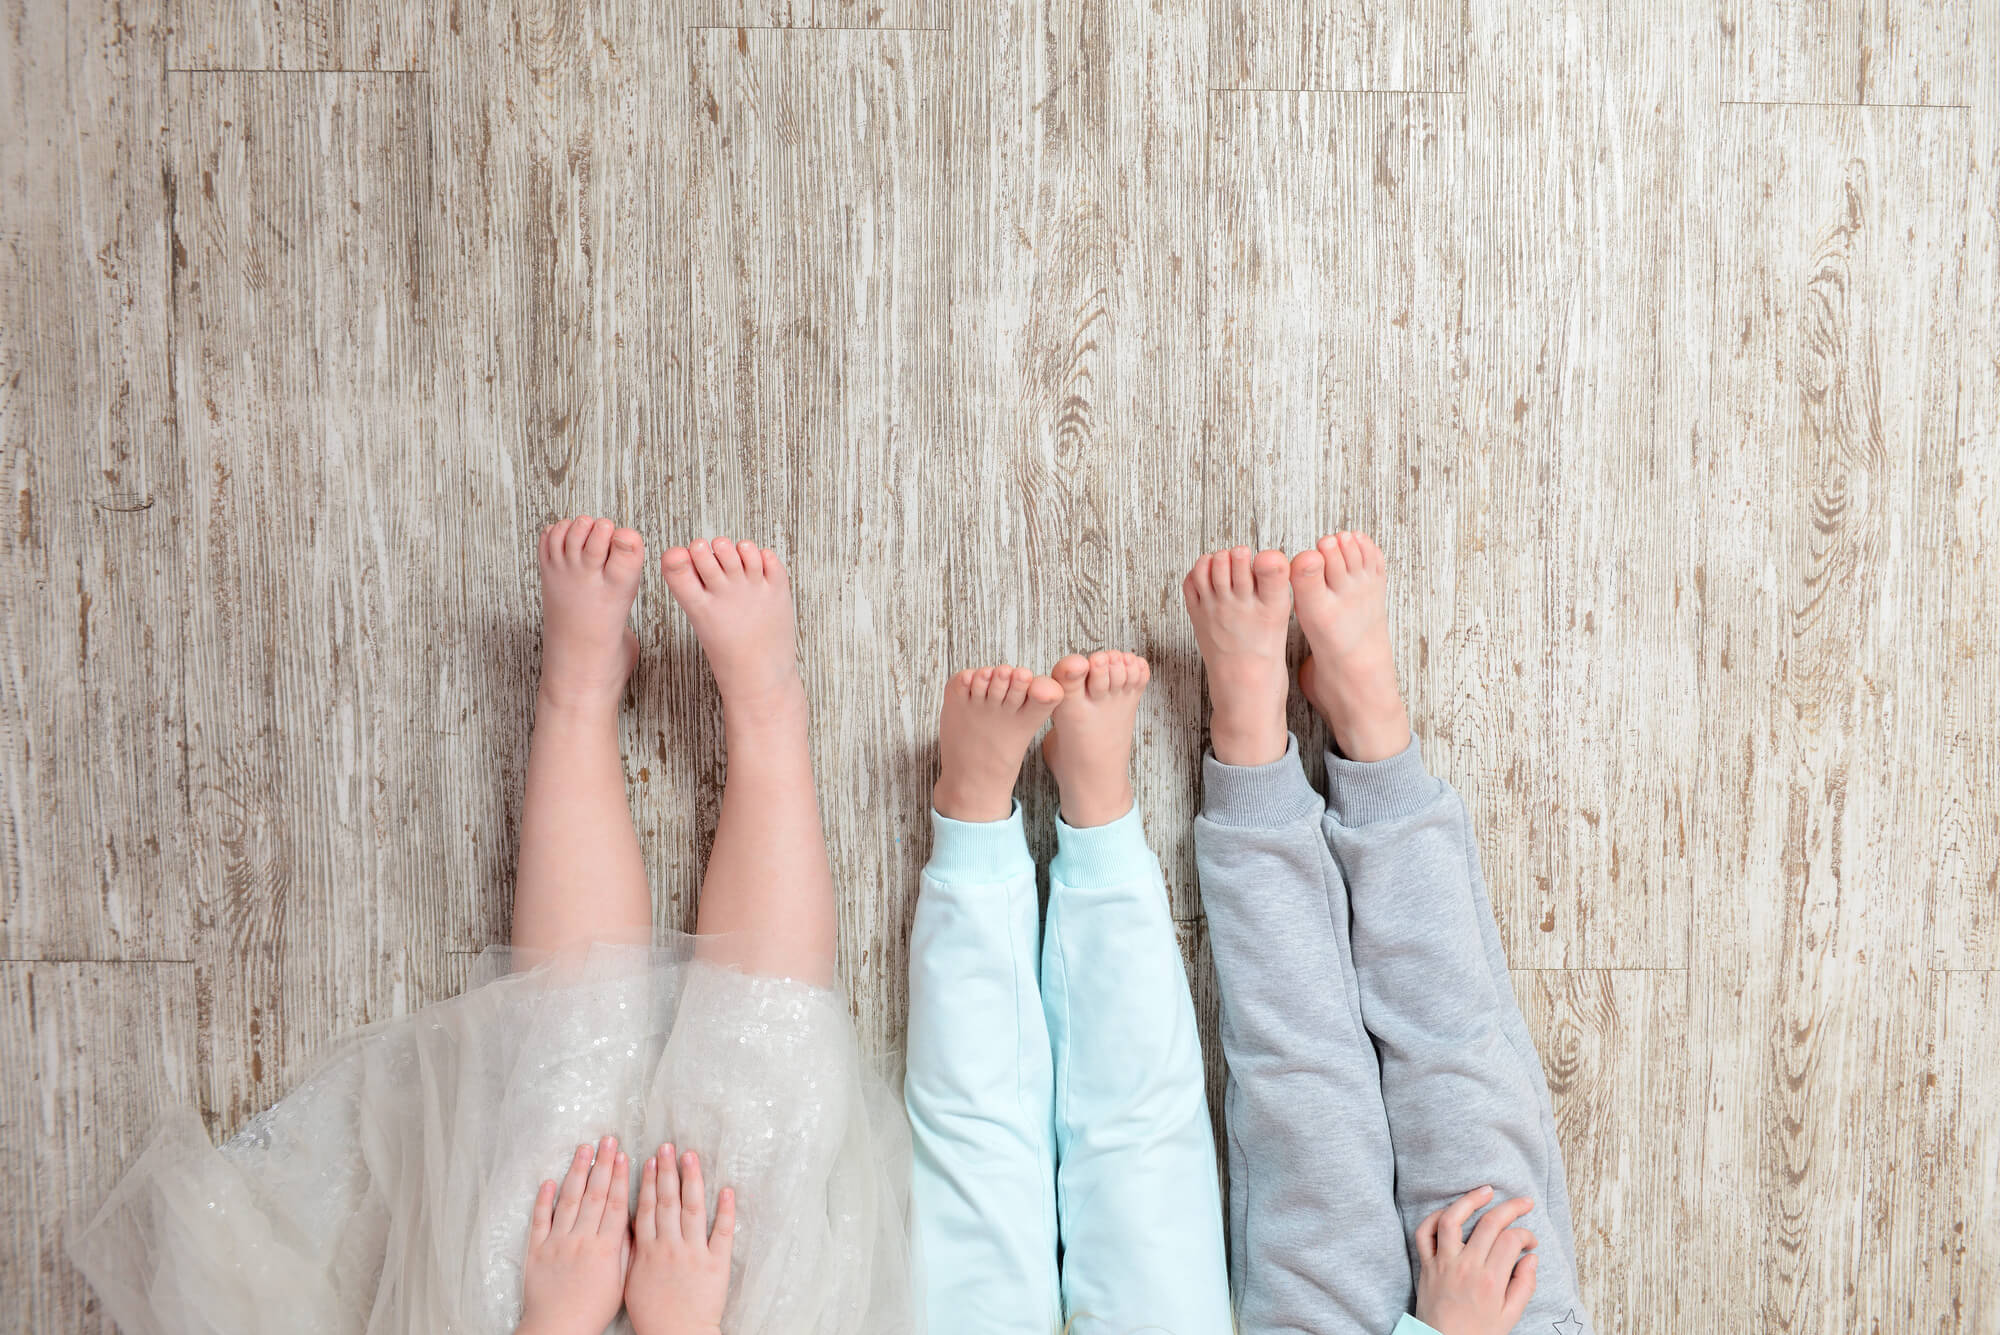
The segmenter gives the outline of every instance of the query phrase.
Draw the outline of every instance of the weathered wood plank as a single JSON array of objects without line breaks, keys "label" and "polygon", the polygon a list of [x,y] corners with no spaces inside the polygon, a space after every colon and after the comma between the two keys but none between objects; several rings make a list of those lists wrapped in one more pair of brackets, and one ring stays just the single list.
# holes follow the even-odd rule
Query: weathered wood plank
[{"label": "weathered wood plank", "polygon": [[1701,1118],[1689,1102],[1686,1062],[1661,1057],[1685,1051],[1689,1038],[1688,974],[1683,970],[1516,970],[1512,980],[1548,1079],[1569,1186],[1580,1282],[1598,1330],[1687,1329],[1687,1313],[1705,1311],[1702,1291],[1685,1284],[1685,1240],[1700,1231],[1695,1203],[1700,1185],[1688,1171]]},{"label": "weathered wood plank", "polygon": [[704,449],[733,453],[748,485],[760,488],[758,527],[788,557],[800,610],[800,651],[815,720],[815,760],[840,904],[842,969],[865,1040],[886,1047],[899,1041],[905,1011],[908,920],[928,842],[926,820],[939,671],[947,643],[943,572],[953,532],[937,523],[945,495],[943,391],[947,356],[944,35],[913,32],[704,30],[697,51],[696,154],[702,163],[693,292],[696,328],[737,330],[701,397]]},{"label": "weathered wood plank", "polygon": [[1992,1038],[2000,1028],[2000,972],[1956,971],[1934,974],[1932,1029],[1922,1096],[1924,1156],[1915,1163],[1923,1205],[1920,1242],[1925,1283],[1918,1300],[1928,1328],[1964,1332],[2000,1330],[2000,1240],[1992,1223],[2000,1214],[2000,1054]]},{"label": "weathered wood plank", "polygon": [[[567,514],[611,515],[640,529],[654,556],[669,543],[741,522],[736,458],[704,459],[692,446],[688,279],[691,77],[683,6],[535,2],[465,5],[435,46],[429,87],[437,180],[424,223],[426,274],[435,307],[433,369],[441,448],[461,473],[454,500],[467,554],[463,638],[452,641],[439,694],[457,703],[443,757],[454,947],[472,949],[505,939],[538,653],[539,590],[531,550],[540,527]],[[713,696],[692,638],[656,577],[646,581],[635,620],[644,648],[625,723],[628,787],[662,925],[690,927],[701,862],[697,835],[713,826],[712,761],[701,783],[684,782],[686,756],[714,752]]]},{"label": "weathered wood plank", "polygon": [[1705,570],[1701,746],[1709,767],[1691,842],[1695,885],[1691,1088],[1703,1091],[1703,1270],[1735,1274],[1746,1318],[1773,1332],[1915,1327],[1932,1315],[1920,1310],[1921,1208],[1922,1045],[1937,996],[1925,951],[1926,855],[1936,832],[1932,771],[1938,703],[1935,614],[1913,602],[1923,563],[1937,559],[1914,543],[1922,458],[1951,444],[1956,257],[1963,193],[1961,118],[1934,110],[1726,107],[1721,155],[1734,169],[1719,183],[1713,411],[1701,448],[1702,522],[1695,558]]},{"label": "weathered wood plank", "polygon": [[185,896],[180,610],[187,598],[179,548],[185,504],[169,377],[160,28],[112,3],[67,6],[9,5],[0,52],[0,114],[11,128],[0,140],[0,461],[8,498],[0,510],[0,657],[6,672],[0,714],[0,957],[107,958],[186,954],[190,914]]},{"label": "weathered wood plank", "polygon": [[1969,45],[1971,18],[1986,0],[1721,0],[1716,18],[1722,64],[1721,95],[1727,101],[1912,105],[1949,105],[1963,102],[1971,71],[1981,63],[1991,69],[1990,48]]},{"label": "weathered wood plank", "polygon": [[419,221],[429,195],[425,97],[400,76],[175,76],[174,349],[190,487],[189,562],[203,593],[188,606],[188,732],[206,1113],[227,1127],[283,1089],[279,1077],[333,1032],[409,1008],[432,992],[423,980],[447,927],[439,805],[431,803],[438,715],[454,706],[436,697],[438,629],[457,625],[456,580],[433,577],[442,552],[453,552],[451,470],[426,443],[434,427],[424,396]]},{"label": "weathered wood plank", "polygon": [[746,27],[941,29],[947,25],[946,0],[695,0],[689,21],[699,26]]},{"label": "weathered wood plank", "polygon": [[[1392,629],[1416,719],[1426,719],[1426,701],[1412,671],[1445,628],[1432,622],[1452,609],[1432,591],[1452,567],[1454,491],[1464,278],[1460,204],[1464,98],[1441,94],[1218,93],[1211,98],[1209,308],[1211,432],[1203,546],[1277,547],[1295,554],[1329,531],[1357,527],[1378,536],[1391,562]],[[1295,691],[1291,717],[1309,768],[1316,776],[1326,736]]]},{"label": "weathered wood plank", "polygon": [[1281,90],[1446,92],[1463,90],[1464,6],[1445,0],[1401,0],[1397,3],[1378,3],[1373,0],[1213,0],[1210,13],[1210,82],[1215,88]]},{"label": "weathered wood plank", "polygon": [[166,6],[167,66],[176,70],[281,70],[360,71],[416,70],[424,68],[434,18],[442,26],[456,20],[457,9],[391,0],[168,0]]},{"label": "weathered wood plank", "polygon": [[0,1062],[11,1076],[0,1085],[0,1189],[8,1201],[9,1224],[0,1240],[0,1321],[17,1331],[110,1332],[84,1282],[63,1254],[64,1229],[82,1212],[93,1209],[140,1150],[156,1116],[190,1101],[196,1084],[194,970],[189,964],[31,964],[0,962]]},{"label": "weathered wood plank", "polygon": [[[1958,326],[1952,332],[1959,358],[1956,430],[1948,448],[1924,454],[1919,550],[1932,555],[1924,566],[1937,576],[1921,590],[1919,606],[1944,608],[1934,668],[1945,690],[1936,761],[1941,807],[1933,848],[1931,942],[1933,962],[1950,968],[2000,967],[2000,740],[2000,636],[1995,633],[1995,609],[2000,609],[2000,65],[1990,59],[1976,63],[1977,79],[1965,119],[1968,151]],[[2000,50],[2000,5],[1975,6],[1973,51]]]},{"label": "weathered wood plank", "polygon": [[1686,825],[1692,794],[1705,776],[1695,726],[1698,572],[1687,559],[1694,517],[1693,453],[1706,398],[1712,232],[1704,207],[1714,104],[1709,19],[1698,5],[1549,7],[1526,3],[1477,7],[1468,49],[1463,438],[1458,454],[1418,461],[1452,473],[1456,533],[1420,598],[1438,630],[1418,646],[1414,684],[1433,762],[1469,796],[1509,958],[1518,967],[1676,966],[1684,963],[1689,910]]}]

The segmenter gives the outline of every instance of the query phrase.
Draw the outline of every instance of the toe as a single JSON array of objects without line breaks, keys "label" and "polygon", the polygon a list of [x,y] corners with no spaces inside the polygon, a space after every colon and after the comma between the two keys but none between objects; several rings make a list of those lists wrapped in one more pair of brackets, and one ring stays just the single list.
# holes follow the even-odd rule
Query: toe
[{"label": "toe", "polygon": [[1343,531],[1338,537],[1342,563],[1347,574],[1357,574],[1361,572],[1362,561],[1357,536],[1351,532]]},{"label": "toe", "polygon": [[976,674],[974,669],[965,669],[953,675],[946,686],[948,694],[963,699],[970,698]]},{"label": "toe", "polygon": [[1327,568],[1327,559],[1316,547],[1300,553],[1291,561],[1289,571],[1291,581],[1299,596],[1310,597],[1316,592],[1324,593]]},{"label": "toe", "polygon": [[583,549],[584,558],[588,564],[601,566],[609,552],[612,536],[618,526],[607,517],[595,520],[586,536]]},{"label": "toe", "polygon": [[1257,554],[1252,563],[1252,583],[1259,601],[1272,606],[1282,605],[1289,596],[1288,576],[1290,567],[1283,553],[1276,550],[1265,550]]},{"label": "toe", "polygon": [[763,572],[766,580],[782,588],[787,587],[788,575],[785,565],[776,552],[765,548],[761,553]]},{"label": "toe", "polygon": [[1061,659],[1051,671],[1051,677],[1063,691],[1068,692],[1078,689],[1084,683],[1090,668],[1090,660],[1079,654],[1070,654]]},{"label": "toe", "polygon": [[989,666],[978,669],[975,675],[972,692],[974,699],[983,700],[991,698],[997,669]]},{"label": "toe", "polygon": [[1027,701],[1029,687],[1034,679],[1034,675],[1030,670],[1016,667],[1010,673],[1004,702],[1010,707],[1019,708]]},{"label": "toe", "polygon": [[589,516],[578,516],[569,525],[564,538],[562,551],[565,557],[573,560],[579,557],[594,526],[594,519]]},{"label": "toe", "polygon": [[1138,655],[1132,655],[1131,676],[1132,683],[1136,686],[1143,688],[1150,680],[1150,665],[1147,659]]},{"label": "toe", "polygon": [[541,532],[538,538],[538,559],[545,564],[551,558],[551,537],[556,534],[560,525],[552,524],[545,527]]},{"label": "toe", "polygon": [[748,540],[739,540],[736,544],[737,553],[743,570],[746,576],[760,582],[763,578],[763,566],[760,548]]},{"label": "toe", "polygon": [[1100,651],[1089,656],[1089,672],[1085,688],[1092,699],[1096,698],[1106,692],[1109,688],[1112,655],[1104,651]]},{"label": "toe", "polygon": [[712,589],[723,579],[723,570],[719,563],[712,543],[707,540],[699,540],[691,545],[690,551],[694,570],[706,588]]},{"label": "toe", "polygon": [[1111,691],[1123,691],[1129,682],[1129,655],[1121,652],[1109,655],[1107,665],[1107,685]]},{"label": "toe", "polygon": [[1358,534],[1357,538],[1362,552],[1365,568],[1374,574],[1383,574],[1386,569],[1386,560],[1378,544],[1368,534]]},{"label": "toe", "polygon": [[727,537],[717,537],[711,545],[716,559],[724,575],[732,577],[741,573],[742,565],[736,542]]},{"label": "toe", "polygon": [[544,558],[551,561],[561,559],[567,534],[572,525],[571,521],[564,519],[554,523],[545,531],[543,549]]},{"label": "toe", "polygon": [[1200,601],[1209,589],[1211,558],[1208,554],[1202,554],[1193,564],[1183,582],[1184,597],[1192,604]]},{"label": "toe", "polygon": [[1063,687],[1052,676],[1037,676],[1032,679],[1028,691],[1028,698],[1034,705],[1046,707],[1058,703],[1063,695]]}]

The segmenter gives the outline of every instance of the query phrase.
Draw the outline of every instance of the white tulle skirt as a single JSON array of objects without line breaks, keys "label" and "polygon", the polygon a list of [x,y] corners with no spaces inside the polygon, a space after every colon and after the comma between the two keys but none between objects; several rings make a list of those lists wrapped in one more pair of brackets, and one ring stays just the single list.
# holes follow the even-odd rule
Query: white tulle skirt
[{"label": "white tulle skirt", "polygon": [[686,941],[661,949],[596,947],[585,962],[520,970],[505,949],[481,956],[475,985],[456,998],[346,1036],[312,1077],[215,1149],[190,1111],[168,1119],[95,1217],[71,1235],[69,1252],[125,1335],[266,1335],[270,1332],[506,1335],[519,1319],[522,1257],[538,1182],[561,1177],[577,1144],[615,1133],[636,1161],[666,1140],[701,1153],[711,1203],[723,1184],[736,1189],[740,1221],[725,1331],[733,1335],[898,1335],[916,1330],[906,1219],[910,1145],[901,1102],[864,1060],[838,993],[699,961]]}]

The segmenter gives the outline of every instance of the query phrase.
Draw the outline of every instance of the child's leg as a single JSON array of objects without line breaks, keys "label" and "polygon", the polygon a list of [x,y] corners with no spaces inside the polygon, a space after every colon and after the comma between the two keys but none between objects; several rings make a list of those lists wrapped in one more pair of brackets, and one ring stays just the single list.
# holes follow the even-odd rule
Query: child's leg
[{"label": "child's leg", "polygon": [[1062,811],[1042,956],[1042,997],[1054,1053],[1063,1300],[1077,1335],[1171,1330],[1178,1335],[1228,1335],[1231,1325],[1219,1188],[1195,1017],[1158,863],[1147,844],[1128,780],[1134,718],[1150,669],[1136,654],[1104,653],[1065,659],[1054,672],[1065,693],[1043,751],[1060,787]]},{"label": "child's leg", "polygon": [[1059,1324],[1050,1046],[1034,974],[1040,919],[1035,873],[1012,794],[1023,754],[1061,693],[1052,681],[1002,666],[961,673],[948,682],[940,727],[941,772],[934,795],[932,857],[925,871],[912,932],[906,1102],[914,1144],[913,1218],[930,1330],[987,1335],[1050,1335]]},{"label": "child's leg", "polygon": [[639,535],[606,519],[576,518],[543,530],[538,553],[544,605],[543,659],[522,814],[511,940],[516,949],[539,954],[573,950],[596,940],[640,945],[650,940],[652,924],[650,893],[629,809],[618,742],[618,714],[627,678],[637,658],[637,643],[626,624],[643,570],[644,548]]},{"label": "child's leg", "polygon": [[1291,599],[1282,555],[1238,550],[1200,558],[1182,587],[1207,670],[1214,715],[1196,843],[1203,898],[1222,999],[1222,1040],[1228,1063],[1227,1119],[1231,1174],[1232,1265],[1240,1326],[1246,1333],[1318,1331],[1333,1335],[1382,1335],[1410,1308],[1413,1280],[1393,1195],[1393,1159],[1373,1048],[1361,1023],[1359,995],[1348,958],[1345,890],[1320,831],[1321,801],[1306,780],[1285,729],[1285,646]]},{"label": "child's leg", "polygon": [[829,986],[834,980],[836,920],[832,881],[810,763],[807,703],[796,660],[793,605],[786,572],[776,553],[720,537],[669,550],[661,560],[666,582],[698,633],[722,698],[727,766],[720,816],[702,886],[696,926],[708,955],[749,971]]},{"label": "child's leg", "polygon": [[1520,1328],[1586,1330],[1588,1317],[1578,1292],[1564,1176],[1545,1079],[1507,977],[1465,810],[1448,785],[1425,773],[1395,681],[1385,611],[1385,568],[1379,549],[1362,535],[1343,534],[1300,556],[1292,569],[1299,619],[1313,650],[1301,679],[1343,754],[1328,758],[1330,806],[1323,833],[1347,881],[1353,916],[1351,947],[1365,1022],[1380,1051],[1382,1092],[1395,1152],[1397,1199],[1407,1228],[1470,1189],[1490,1184],[1497,1200],[1532,1197],[1537,1208],[1518,1222],[1538,1240],[1535,1291]]}]

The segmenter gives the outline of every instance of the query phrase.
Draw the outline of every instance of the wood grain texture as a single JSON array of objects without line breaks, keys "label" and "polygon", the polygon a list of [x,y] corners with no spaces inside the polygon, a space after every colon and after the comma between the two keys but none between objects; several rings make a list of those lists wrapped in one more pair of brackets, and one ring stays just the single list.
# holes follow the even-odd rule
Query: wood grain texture
[{"label": "wood grain texture", "polygon": [[156,1116],[191,1099],[196,1086],[194,968],[186,964],[36,964],[0,962],[0,1064],[10,1075],[0,1086],[0,1188],[7,1200],[7,1227],[0,1231],[0,1321],[20,1332],[109,1332],[86,1285],[65,1257],[63,1238],[69,1224],[93,1208],[140,1150]]},{"label": "wood grain texture", "polygon": [[1907,105],[1953,105],[1964,101],[1968,81],[1982,65],[1989,79],[1992,61],[1977,54],[1993,50],[1969,45],[1973,16],[1987,0],[1718,0],[1716,18],[1722,68],[1722,97],[1727,101]]},{"label": "wood grain texture", "polygon": [[181,679],[182,477],[168,364],[167,195],[162,188],[166,101],[158,70],[161,30],[127,18],[116,4],[78,3],[64,10],[31,4],[9,7],[0,54],[0,112],[10,129],[0,140],[0,458],[8,499],[0,508],[0,652],[7,666],[0,734],[0,953],[11,958],[185,957],[189,930]]},{"label": "wood grain texture", "polygon": [[[2000,804],[1991,797],[2000,787],[2000,639],[1993,632],[1995,609],[2000,607],[2000,67],[1990,60],[1977,63],[1978,78],[1964,122],[1967,141],[1962,265],[1959,277],[1958,379],[1955,430],[1947,447],[1924,457],[1919,523],[1923,547],[1938,552],[1923,568],[1934,576],[1919,592],[1923,605],[1945,608],[1938,634],[1938,665],[1946,692],[1939,741],[1940,807],[1930,904],[1932,962],[1944,968],[2000,968]],[[1973,50],[2000,50],[2000,6],[1975,5]]]},{"label": "wood grain texture", "polygon": [[1210,77],[1216,88],[1283,90],[1442,92],[1462,90],[1465,5],[1445,0],[1414,0],[1388,5],[1364,0],[1214,0],[1210,7]]},{"label": "wood grain texture", "polygon": [[167,0],[163,7],[167,37],[166,64],[173,70],[338,70],[367,71],[423,69],[433,20],[442,26],[455,22],[459,8],[403,3],[399,0]]},{"label": "wood grain texture", "polygon": [[[1554,1087],[1588,1291],[1603,1329],[1994,1332],[2000,911],[2000,121],[2000,6],[1963,0],[1660,4],[1057,0],[486,0],[230,7],[0,4],[0,469],[0,1055],[27,1076],[0,1098],[0,1324],[89,1330],[88,1300],[56,1255],[59,1221],[91,1205],[161,1101],[194,1100],[218,1133],[276,1095],[328,1037],[461,988],[476,950],[504,938],[537,653],[533,534],[568,513],[617,514],[663,545],[717,532],[771,542],[793,562],[853,1011],[869,1045],[895,1048],[940,686],[951,668],[1119,644],[1154,660],[1136,775],[1220,1091],[1213,974],[1188,853],[1205,703],[1176,585],[1198,551],[1236,541],[1299,547],[1330,527],[1368,526],[1391,554],[1397,655],[1429,761],[1468,797],[1520,994]],[[723,772],[715,696],[691,634],[655,577],[645,587],[624,749],[661,925],[689,926]],[[1032,762],[1023,797],[1045,853],[1056,795]]]},{"label": "wood grain texture", "polygon": [[927,841],[938,674],[945,650],[944,581],[948,531],[934,525],[949,491],[944,470],[942,400],[947,344],[943,34],[931,32],[703,30],[695,52],[698,105],[694,151],[701,163],[693,294],[697,329],[736,332],[715,345],[721,360],[701,399],[704,448],[738,451],[736,468],[760,491],[747,514],[787,558],[800,611],[799,650],[816,726],[815,761],[840,907],[841,974],[857,998],[864,1041],[885,1050],[899,1044],[906,994],[908,925]]},{"label": "wood grain texture", "polygon": [[1921,1255],[1921,1049],[1940,986],[1925,953],[1926,858],[1935,835],[1936,617],[1912,601],[1924,565],[1939,558],[1916,540],[1921,460],[1951,443],[1957,314],[1955,249],[1963,200],[1961,117],[1937,110],[1724,107],[1723,152],[1738,165],[1719,192],[1713,401],[1702,450],[1703,513],[1698,558],[1706,570],[1702,745],[1715,779],[1702,790],[1693,847],[1697,896],[1690,967],[1697,971],[1691,1088],[1708,1091],[1702,1160],[1705,1266],[1713,1282],[1728,1274],[1761,1328],[1774,1331],[1918,1327]]},{"label": "wood grain texture", "polygon": [[1462,447],[1426,470],[1450,468],[1457,505],[1433,577],[1420,597],[1437,626],[1415,658],[1420,730],[1440,743],[1432,759],[1471,803],[1508,957],[1518,966],[1658,967],[1684,964],[1689,917],[1688,814],[1704,769],[1695,729],[1699,570],[1690,562],[1695,486],[1692,458],[1706,400],[1713,228],[1706,205],[1713,95],[1707,20],[1697,4],[1636,7],[1510,3],[1475,8],[1468,58]]},{"label": "wood grain texture", "polygon": [[1686,1312],[1702,1310],[1700,1295],[1683,1284],[1684,1240],[1699,1233],[1698,1184],[1686,1170],[1699,1127],[1685,1063],[1662,1061],[1659,1054],[1684,1050],[1689,1038],[1689,975],[1680,969],[1515,971],[1513,986],[1537,1043],[1550,1088],[1570,1190],[1578,1269],[1596,1327],[1607,1332],[1685,1329]]},{"label": "wood grain texture", "polygon": [[206,1112],[226,1126],[271,1100],[307,1054],[334,1031],[407,1009],[430,994],[420,973],[446,929],[438,807],[421,801],[433,766],[427,743],[438,713],[435,616],[456,612],[452,597],[409,574],[430,569],[452,499],[436,452],[410,446],[427,438],[416,243],[429,187],[421,155],[428,104],[409,78],[398,76],[175,76],[174,351],[190,492],[187,557],[204,593],[188,612],[189,755]]},{"label": "wood grain texture", "polygon": [[1996,1245],[1994,1221],[2000,1214],[2000,1101],[1992,1094],[2000,1072],[1993,1036],[2000,1024],[2000,972],[1958,971],[1937,974],[1923,1093],[1924,1170],[1922,1330],[1985,1332],[2000,1329],[2000,1245]]}]

